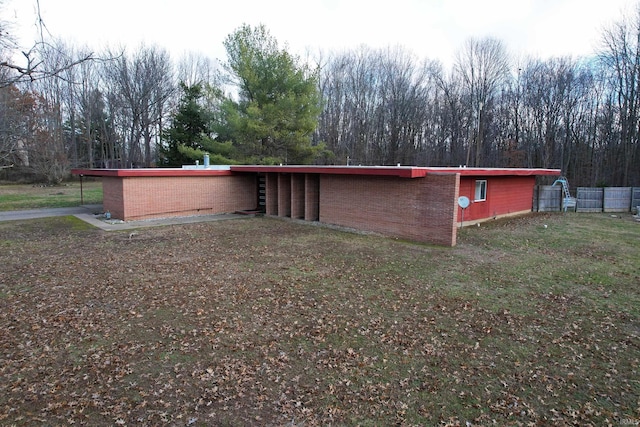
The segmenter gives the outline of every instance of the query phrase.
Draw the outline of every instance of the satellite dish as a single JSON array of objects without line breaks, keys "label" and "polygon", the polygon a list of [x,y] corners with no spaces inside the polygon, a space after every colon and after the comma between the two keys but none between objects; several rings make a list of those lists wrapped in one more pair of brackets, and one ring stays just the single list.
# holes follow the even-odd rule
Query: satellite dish
[{"label": "satellite dish", "polygon": [[458,204],[462,209],[466,209],[469,206],[470,202],[469,198],[465,196],[460,196],[458,199]]},{"label": "satellite dish", "polygon": [[461,220],[460,227],[462,227],[464,222],[464,210],[469,206],[470,202],[469,198],[465,196],[460,196],[458,199],[458,204],[462,209],[462,216]]}]

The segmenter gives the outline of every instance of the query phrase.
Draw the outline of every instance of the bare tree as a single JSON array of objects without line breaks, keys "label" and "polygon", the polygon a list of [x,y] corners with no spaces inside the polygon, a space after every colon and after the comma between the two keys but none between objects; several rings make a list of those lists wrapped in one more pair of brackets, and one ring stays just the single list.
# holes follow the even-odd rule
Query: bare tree
[{"label": "bare tree", "polygon": [[[475,39],[471,37],[458,53],[455,66],[456,72],[460,75],[465,91],[464,95],[473,115],[470,119],[471,123],[476,123],[475,134],[469,136],[469,144],[467,154],[467,164],[471,164],[471,149],[475,144],[475,157],[474,166],[482,166],[483,162],[484,144],[485,118],[492,108],[495,98],[509,77],[509,58],[503,43],[499,40],[492,38]],[[474,140],[474,145],[470,142]]]},{"label": "bare tree", "polygon": [[77,134],[78,156],[75,167],[94,167],[98,165],[103,165],[104,150],[100,148],[100,143],[108,138],[103,131],[107,121],[104,110],[104,101],[101,89],[101,84],[99,70],[95,62],[85,62],[76,67],[78,75],[74,84],[69,86],[69,90],[75,92],[75,116],[78,129]]},{"label": "bare tree", "polygon": [[65,60],[58,64],[56,69],[47,69],[41,57],[44,51],[51,47],[50,43],[38,42],[33,47],[26,51],[22,51],[25,63],[20,65],[9,60],[0,60],[0,68],[2,68],[13,71],[13,73],[6,73],[2,75],[0,82],[0,86],[5,87],[14,84],[27,81],[34,81],[46,78],[59,76],[63,72],[72,68],[80,63],[95,59],[92,53],[80,58],[65,58]]},{"label": "bare tree", "polygon": [[[30,48],[19,48],[10,31],[11,23],[0,19],[0,72],[0,87],[4,87],[21,82],[38,80],[51,77],[55,77],[81,63],[95,59],[93,52],[86,52],[80,57],[67,57],[61,56],[53,69],[51,64],[47,64],[44,57],[56,45],[46,41],[50,38],[40,11],[39,0],[35,0],[37,24],[40,33],[39,38]],[[13,60],[12,56],[16,50],[20,50],[21,56],[21,61]],[[0,1],[0,10],[3,6]]]},{"label": "bare tree", "polygon": [[[30,82],[30,87],[35,96],[36,101],[31,129],[31,135],[27,138],[30,167],[41,178],[48,182],[56,184],[62,181],[67,175],[70,167],[67,135],[64,128],[64,123],[69,114],[68,89],[63,79],[59,78],[44,78]],[[70,48],[60,41],[56,46],[51,45],[49,49],[41,52],[43,66],[50,69],[58,68],[70,54]]]},{"label": "bare tree", "polygon": [[[4,83],[11,81],[14,77],[14,71],[9,67],[0,66],[0,169],[12,167],[16,164],[29,164],[24,147],[25,125],[25,111],[30,110],[31,98],[18,88]],[[7,61],[16,47],[15,41],[10,31],[10,23],[4,20],[0,20],[0,64]],[[0,11],[4,2],[0,1]]]},{"label": "bare tree", "polygon": [[[220,117],[222,100],[225,93],[225,78],[222,73],[221,65],[216,61],[202,55],[191,52],[182,57],[178,62],[176,69],[176,75],[178,82],[182,82],[189,87],[200,85],[203,89],[203,96],[198,101],[205,109],[213,114],[213,117]],[[168,108],[172,109],[176,109],[179,103],[179,96],[180,91],[175,91],[169,102]]]},{"label": "bare tree", "polygon": [[151,166],[155,159],[155,142],[159,136],[162,119],[166,113],[166,106],[175,89],[172,66],[168,53],[156,47],[142,47],[132,56],[122,55],[110,63],[109,67],[103,67],[103,72],[108,101],[121,137],[125,142],[122,147],[120,162],[122,166],[130,167]]},{"label": "bare tree", "polygon": [[637,172],[632,171],[632,165],[638,166],[638,161],[640,160],[638,123],[640,118],[640,6],[638,5],[633,15],[624,18],[604,31],[600,56],[602,62],[610,72],[609,80],[615,99],[619,124],[619,139],[616,146],[609,147],[615,157],[615,163],[619,165],[618,172],[612,179],[614,184],[621,185],[640,184]]},{"label": "bare tree", "polygon": [[426,84],[428,80],[428,74],[425,68],[417,66],[412,55],[398,47],[381,52],[378,93],[379,105],[376,113],[377,137],[375,141],[379,144],[377,156],[381,164],[412,163],[416,153],[421,144],[422,130],[424,126],[428,91]]},{"label": "bare tree", "polygon": [[29,166],[29,159],[25,144],[29,131],[28,125],[30,116],[33,110],[34,100],[31,94],[21,90],[15,86],[0,87],[0,169],[16,166]]},{"label": "bare tree", "polygon": [[428,71],[429,65],[418,66],[413,56],[400,48],[373,50],[363,47],[358,50],[331,57],[323,66],[320,87],[325,103],[325,108],[320,118],[320,130],[316,138],[326,142],[340,163],[361,164],[381,164],[416,163],[424,148],[426,116],[429,110],[428,97],[435,87]]},{"label": "bare tree", "polygon": [[220,70],[217,63],[209,58],[197,53],[189,52],[178,61],[176,75],[177,79],[189,86],[193,86],[200,83],[203,87],[207,85],[219,85],[221,82]]},{"label": "bare tree", "polygon": [[440,146],[433,152],[430,164],[444,166],[466,164],[465,148],[468,142],[469,128],[470,123],[467,119],[470,115],[467,110],[469,106],[463,102],[463,86],[457,73],[444,74],[441,67],[432,67],[431,71],[436,91],[433,101],[433,113],[428,120],[435,123],[436,128],[433,141]]},{"label": "bare tree", "polygon": [[325,142],[329,150],[336,156],[326,161],[350,164],[350,156],[353,157],[353,149],[349,135],[350,127],[347,123],[346,99],[347,95],[346,86],[346,74],[348,73],[349,61],[345,55],[338,57],[329,57],[326,61],[320,61],[319,68],[321,72],[319,82],[319,87],[324,103],[324,108],[319,118],[319,124],[315,136],[316,143]]}]

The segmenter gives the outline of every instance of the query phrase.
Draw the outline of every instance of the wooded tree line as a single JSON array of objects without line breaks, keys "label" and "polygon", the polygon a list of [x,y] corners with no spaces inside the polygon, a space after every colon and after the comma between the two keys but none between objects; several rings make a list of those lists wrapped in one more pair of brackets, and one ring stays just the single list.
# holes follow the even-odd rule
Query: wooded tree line
[{"label": "wooded tree line", "polygon": [[316,136],[318,141],[324,141],[338,163],[394,165],[398,163],[434,166],[505,167],[540,167],[561,169],[573,185],[640,185],[640,151],[638,143],[638,122],[640,55],[638,40],[640,30],[637,19],[633,24],[621,23],[604,34],[605,45],[599,56],[592,58],[527,59],[515,64],[511,61],[502,42],[494,39],[469,40],[462,48],[451,71],[446,71],[435,61],[418,62],[409,52],[399,49],[379,50],[361,49],[336,55],[327,60],[322,68],[320,86],[325,104]]},{"label": "wooded tree line", "polygon": [[[421,60],[402,48],[372,49],[365,47],[326,55],[304,62],[284,50],[263,26],[252,28],[244,25],[226,39],[227,61],[223,66],[203,56],[189,55],[174,63],[167,51],[155,46],[140,46],[134,50],[108,51],[97,55],[59,41],[40,44],[37,53],[39,69],[56,71],[18,78],[20,67],[0,66],[0,167],[17,165],[51,181],[60,181],[71,167],[128,167],[177,166],[209,153],[220,163],[294,163],[494,167],[539,167],[560,168],[573,185],[640,185],[640,42],[640,10],[603,31],[601,49],[590,58],[515,59],[509,56],[503,42],[492,38],[470,39],[459,50],[453,67],[448,71],[437,61]],[[12,47],[1,45],[5,57]]]},{"label": "wooded tree line", "polygon": [[212,155],[212,161],[222,163],[310,163],[324,144],[312,144],[312,134],[316,128],[321,105],[317,84],[317,72],[280,47],[264,26],[252,27],[244,25],[228,36],[224,43],[229,57],[223,67],[203,56],[189,55],[174,65],[167,51],[155,46],[142,46],[134,51],[108,51],[98,56],[60,42],[42,43],[37,47],[42,69],[58,71],[46,75],[29,73],[22,80],[14,74],[18,67],[4,67],[5,78],[0,79],[0,115],[6,131],[0,138],[0,166],[16,165],[50,182],[58,182],[67,176],[71,167],[114,168],[178,166],[201,159],[205,152]]}]

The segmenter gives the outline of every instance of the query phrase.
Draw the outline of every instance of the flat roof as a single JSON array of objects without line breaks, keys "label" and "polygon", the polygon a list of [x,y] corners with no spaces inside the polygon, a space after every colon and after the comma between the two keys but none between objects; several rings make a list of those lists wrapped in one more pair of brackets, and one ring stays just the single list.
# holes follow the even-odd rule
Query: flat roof
[{"label": "flat roof", "polygon": [[231,171],[242,172],[252,172],[307,173],[353,175],[394,176],[398,177],[413,178],[423,177],[429,174],[459,174],[463,176],[525,176],[548,175],[556,176],[561,174],[561,169],[523,168],[478,168],[456,167],[427,167],[405,166],[320,166],[298,165],[268,166],[256,165],[249,165],[245,166],[231,166]]},{"label": "flat roof", "polygon": [[71,172],[74,175],[79,175],[105,177],[169,177],[192,176],[219,176],[232,175],[231,170],[211,169],[196,169],[174,168],[137,168],[133,169],[72,169]]},{"label": "flat roof", "polygon": [[265,173],[300,173],[346,175],[389,176],[408,178],[420,178],[430,174],[459,174],[463,176],[558,176],[562,173],[560,169],[527,168],[478,168],[456,167],[426,167],[404,166],[329,166],[295,165],[272,166],[254,165],[232,165],[228,170],[214,169],[161,168],[119,169],[72,169],[72,174],[77,175],[112,177],[152,177],[183,176],[225,176],[240,172]]}]

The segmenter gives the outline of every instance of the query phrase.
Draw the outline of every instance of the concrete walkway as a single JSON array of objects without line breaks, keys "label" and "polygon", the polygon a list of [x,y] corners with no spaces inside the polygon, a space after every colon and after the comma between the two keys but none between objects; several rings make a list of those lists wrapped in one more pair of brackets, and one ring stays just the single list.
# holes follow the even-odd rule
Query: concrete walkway
[{"label": "concrete walkway", "polygon": [[41,218],[59,216],[63,216],[81,214],[92,214],[97,213],[99,214],[103,212],[103,208],[101,204],[97,204],[95,205],[84,205],[76,207],[60,208],[48,208],[14,211],[0,211],[0,221],[20,220]]},{"label": "concrete walkway", "polygon": [[82,206],[66,208],[50,208],[16,211],[12,211],[0,212],[0,221],[24,220],[60,216],[65,216],[72,215],[96,227],[106,231],[128,230],[149,227],[169,225],[194,223],[246,218],[251,217],[248,215],[232,214],[222,214],[164,218],[132,221],[123,221],[115,219],[108,220],[104,219],[102,205],[82,205]]}]

